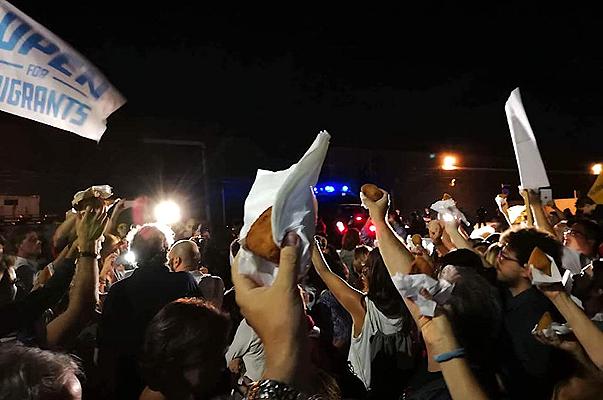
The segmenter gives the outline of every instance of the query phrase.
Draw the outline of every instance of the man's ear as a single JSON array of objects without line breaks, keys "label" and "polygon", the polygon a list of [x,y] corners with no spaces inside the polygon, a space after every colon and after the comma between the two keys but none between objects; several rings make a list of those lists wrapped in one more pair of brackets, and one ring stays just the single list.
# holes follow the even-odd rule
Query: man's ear
[{"label": "man's ear", "polygon": [[521,272],[521,276],[524,278],[529,279],[531,282],[532,276],[532,275],[530,267],[526,262],[523,267]]}]

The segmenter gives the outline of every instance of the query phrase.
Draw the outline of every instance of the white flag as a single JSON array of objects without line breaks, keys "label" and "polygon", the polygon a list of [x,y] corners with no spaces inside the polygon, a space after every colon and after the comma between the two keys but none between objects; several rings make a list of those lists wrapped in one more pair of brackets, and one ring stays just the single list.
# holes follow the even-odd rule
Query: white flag
[{"label": "white flag", "polygon": [[62,40],[20,11],[5,0],[0,0],[0,110],[14,114],[72,132],[89,139],[99,141],[106,128],[106,118],[126,102],[121,95],[107,80],[98,69]]},{"label": "white flag", "polygon": [[537,144],[535,137],[524,109],[521,99],[519,87],[511,92],[510,96],[505,105],[505,110],[519,170],[521,184],[521,188],[526,189],[536,189],[550,186],[546,172]]}]

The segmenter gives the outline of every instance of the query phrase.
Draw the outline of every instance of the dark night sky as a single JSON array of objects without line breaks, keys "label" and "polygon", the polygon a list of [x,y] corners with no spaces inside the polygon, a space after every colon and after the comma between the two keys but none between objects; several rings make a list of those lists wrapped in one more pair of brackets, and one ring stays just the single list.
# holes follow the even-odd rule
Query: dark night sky
[{"label": "dark night sky", "polygon": [[219,148],[225,136],[245,137],[264,150],[297,157],[321,128],[331,131],[334,146],[439,150],[447,148],[479,150],[485,155],[513,155],[503,105],[514,86],[522,87],[524,103],[547,165],[565,169],[581,168],[602,155],[603,58],[600,43],[601,16],[594,10],[565,7],[556,8],[506,4],[475,8],[433,5],[386,7],[293,3],[271,7],[256,5],[239,6],[193,5],[201,2],[168,1],[162,6],[150,6],[148,2],[107,1],[99,2],[64,1],[58,2],[16,1],[12,3],[62,38],[96,64],[129,101],[108,120],[108,129],[99,146],[75,135],[1,113],[0,124],[20,132],[20,144],[52,149],[57,166],[62,158],[84,151],[102,152],[110,144],[128,148],[141,136],[197,139]]}]

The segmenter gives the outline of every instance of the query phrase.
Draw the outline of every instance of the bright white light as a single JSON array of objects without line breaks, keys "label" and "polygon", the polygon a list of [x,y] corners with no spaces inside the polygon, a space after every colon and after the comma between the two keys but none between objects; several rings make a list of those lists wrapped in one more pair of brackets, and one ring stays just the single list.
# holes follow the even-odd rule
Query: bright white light
[{"label": "bright white light", "polygon": [[592,165],[591,170],[592,174],[595,175],[600,175],[603,169],[603,164],[599,163]]},{"label": "bright white light", "polygon": [[335,188],[334,187],[329,185],[330,186],[325,186],[325,191],[329,193],[331,193],[335,191]]},{"label": "bright white light", "polygon": [[376,229],[375,225],[370,225],[369,230],[370,231],[374,233],[375,231],[376,233]]},{"label": "bright white light", "polygon": [[343,192],[347,192],[349,189],[349,187],[347,186],[343,186],[342,189]]},{"label": "bright white light", "polygon": [[336,224],[336,226],[339,231],[340,232],[344,232],[345,230],[345,224],[344,226],[343,222],[339,221]]},{"label": "bright white light", "polygon": [[135,253],[131,251],[129,251],[124,254],[124,258],[128,263],[133,264],[135,263],[136,259]]},{"label": "bright white light", "polygon": [[443,170],[453,170],[457,169],[456,162],[457,164],[457,160],[455,156],[445,156],[443,160],[442,167]]},{"label": "bright white light", "polygon": [[155,218],[158,223],[163,224],[169,225],[174,224],[180,221],[181,217],[181,213],[180,208],[175,202],[171,201],[164,201],[156,205],[154,212]]}]

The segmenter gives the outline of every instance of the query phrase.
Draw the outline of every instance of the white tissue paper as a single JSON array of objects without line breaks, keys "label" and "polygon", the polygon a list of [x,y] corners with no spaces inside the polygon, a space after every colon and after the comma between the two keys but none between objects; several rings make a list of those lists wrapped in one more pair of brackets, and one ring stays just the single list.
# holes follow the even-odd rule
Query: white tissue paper
[{"label": "white tissue paper", "polygon": [[311,246],[315,230],[317,207],[313,189],[317,182],[329,146],[330,136],[326,131],[321,131],[303,157],[295,164],[285,170],[279,171],[258,170],[257,174],[244,206],[244,223],[239,236],[241,246],[239,258],[239,272],[250,277],[258,283],[265,286],[272,284],[277,272],[275,264],[257,256],[245,249],[245,239],[252,225],[266,209],[272,206],[272,222],[273,240],[279,247],[288,231],[294,231],[300,236],[301,243],[300,276],[304,272],[311,260]]},{"label": "white tissue paper", "polygon": [[80,191],[75,194],[72,202],[72,206],[74,206],[82,200],[87,197],[98,197],[103,199],[103,200],[113,196],[112,187],[108,185],[97,185],[89,188],[83,191]]},{"label": "white tissue paper", "polygon": [[[555,335],[564,335],[568,334],[572,331],[570,327],[565,323],[564,324],[560,324],[556,322],[552,322],[551,326],[548,328],[542,330],[542,331],[547,338],[551,338]],[[536,333],[537,329],[537,325],[532,329],[532,334]]]},{"label": "white tissue paper", "polygon": [[562,277],[558,268],[555,262],[552,257],[547,254],[545,254],[551,263],[551,276],[549,276],[533,266],[534,265],[529,266],[531,270],[532,276],[532,284],[553,283],[562,283]]},{"label": "white tissue paper", "polygon": [[516,224],[522,222],[522,215],[526,212],[526,208],[525,205],[514,205],[516,206],[509,207],[507,210],[508,217],[511,224]]},{"label": "white tissue paper", "polygon": [[456,206],[456,202],[452,199],[442,200],[438,201],[432,204],[430,208],[438,213],[438,219],[446,220],[451,217],[457,220],[462,221],[465,225],[469,226],[470,224],[464,215]]},{"label": "white tissue paper", "polygon": [[[409,298],[415,302],[419,308],[422,315],[429,317],[434,317],[436,306],[439,304],[444,304],[450,296],[455,285],[443,279],[438,281],[424,274],[406,274],[396,273],[392,278],[393,283],[403,298]],[[420,294],[422,289],[426,289],[434,298],[428,299]]]},{"label": "white tissue paper", "polygon": [[[421,246],[426,250],[428,254],[431,254],[433,250],[434,246],[432,240],[429,238],[422,238],[422,242]],[[406,241],[406,245],[410,252],[414,252],[418,251],[418,246],[413,243],[412,239],[412,235],[407,235]]]}]

